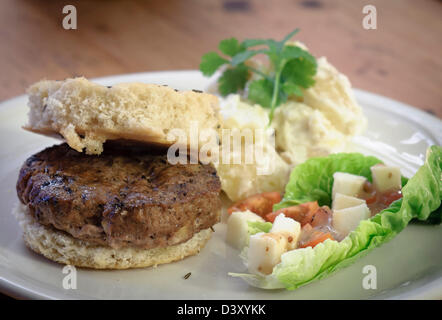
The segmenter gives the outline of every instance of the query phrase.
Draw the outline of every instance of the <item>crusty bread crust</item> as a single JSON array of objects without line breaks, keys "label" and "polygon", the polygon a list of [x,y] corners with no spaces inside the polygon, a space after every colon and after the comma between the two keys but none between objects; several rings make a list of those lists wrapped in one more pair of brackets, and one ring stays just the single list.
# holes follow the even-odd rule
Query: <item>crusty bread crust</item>
[{"label": "crusty bread crust", "polygon": [[82,267],[97,269],[121,269],[149,267],[181,260],[189,256],[197,254],[205,245],[210,238],[212,232],[211,228],[203,230],[196,234],[188,241],[180,244],[163,248],[145,249],[130,248],[114,249],[106,246],[102,246],[91,244],[86,241],[78,240],[67,234],[39,224],[29,213],[27,207],[19,202],[12,211],[18,220],[24,232],[23,236],[25,243],[29,248],[51,260],[63,264],[67,264]]},{"label": "crusty bread crust", "polygon": [[[200,132],[206,129],[218,131],[220,127],[219,103],[218,98],[214,95],[191,91],[177,91],[169,87],[152,84],[136,83],[124,83],[109,87],[96,84],[84,78],[75,78],[62,81],[55,81],[43,80],[33,85],[28,89],[29,101],[29,122],[23,127],[30,131],[47,135],[61,135],[72,148],[80,152],[86,149],[87,154],[100,154],[103,149],[103,144],[106,140],[117,139],[133,140],[169,146],[176,142],[167,138],[168,132],[172,129],[182,129],[189,135],[191,125],[196,124]],[[199,141],[200,146],[208,141]]]}]

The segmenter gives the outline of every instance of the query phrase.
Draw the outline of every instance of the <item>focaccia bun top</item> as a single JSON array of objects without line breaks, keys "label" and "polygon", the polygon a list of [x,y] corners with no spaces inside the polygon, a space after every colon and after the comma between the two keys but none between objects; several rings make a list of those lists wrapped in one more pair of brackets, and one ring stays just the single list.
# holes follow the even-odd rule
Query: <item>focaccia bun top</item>
[{"label": "focaccia bun top", "polygon": [[[30,109],[28,123],[23,127],[33,132],[63,137],[70,147],[80,152],[84,150],[89,154],[100,154],[103,150],[103,144],[106,140],[123,139],[139,141],[154,144],[169,146],[176,142],[168,134],[171,129],[181,129],[189,136],[190,126],[196,126],[199,131],[209,129],[217,131],[220,127],[219,102],[216,96],[196,91],[178,91],[166,86],[141,83],[123,83],[108,87],[94,83],[82,77],[59,81],[43,80],[32,85],[28,90],[29,100],[28,105]],[[199,141],[199,146],[204,142]]]}]

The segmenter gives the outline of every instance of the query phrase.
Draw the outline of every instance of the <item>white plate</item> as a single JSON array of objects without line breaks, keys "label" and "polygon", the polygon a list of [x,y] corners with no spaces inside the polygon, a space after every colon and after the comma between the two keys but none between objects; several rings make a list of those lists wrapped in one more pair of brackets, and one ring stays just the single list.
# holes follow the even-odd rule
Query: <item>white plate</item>
[{"label": "white plate", "polygon": [[[20,127],[25,123],[27,110],[25,95],[0,103],[0,201],[1,205],[0,226],[0,291],[13,296],[31,298],[50,298],[169,299],[342,299],[385,298],[442,298],[442,226],[411,225],[390,242],[375,250],[349,267],[325,279],[294,291],[277,290],[270,291],[253,288],[241,280],[227,276],[228,271],[240,272],[244,269],[237,252],[226,245],[224,240],[225,224],[217,224],[214,236],[200,254],[175,263],[145,269],[118,271],[98,271],[77,269],[77,289],[63,290],[62,281],[66,275],[62,273],[63,266],[52,262],[28,250],[22,241],[20,228],[10,212],[13,205],[17,200],[15,185],[20,167],[27,157],[59,141],[24,131]],[[392,100],[356,89],[356,96],[369,120],[369,126],[365,135],[355,139],[355,149],[367,154],[376,155],[388,163],[402,166],[405,176],[411,176],[423,162],[426,148],[434,144],[442,145],[442,124],[440,120],[414,108]],[[197,71],[143,73],[104,78],[96,80],[105,85],[128,81],[165,84],[178,89],[205,89],[210,82]],[[365,265],[375,265],[377,272],[377,290],[363,290],[362,281],[365,275],[361,271]],[[192,275],[187,279],[182,278],[190,271]]]}]

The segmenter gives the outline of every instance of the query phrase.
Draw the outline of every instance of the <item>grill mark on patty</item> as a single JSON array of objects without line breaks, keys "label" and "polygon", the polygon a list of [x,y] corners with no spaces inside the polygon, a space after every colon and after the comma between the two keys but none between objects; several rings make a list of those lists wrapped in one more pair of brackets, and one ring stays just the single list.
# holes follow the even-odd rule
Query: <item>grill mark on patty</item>
[{"label": "grill mark on patty", "polygon": [[68,233],[76,238],[116,248],[125,247],[151,248],[168,246],[186,241],[199,231],[210,227],[219,221],[219,210],[221,205],[219,195],[221,184],[213,166],[199,164],[169,165],[163,151],[150,150],[132,145],[130,149],[116,143],[106,144],[105,152],[99,156],[92,156],[77,152],[65,144],[50,147],[28,158],[21,169],[17,185],[17,193],[20,200],[30,208],[30,212],[41,224],[50,226]]}]

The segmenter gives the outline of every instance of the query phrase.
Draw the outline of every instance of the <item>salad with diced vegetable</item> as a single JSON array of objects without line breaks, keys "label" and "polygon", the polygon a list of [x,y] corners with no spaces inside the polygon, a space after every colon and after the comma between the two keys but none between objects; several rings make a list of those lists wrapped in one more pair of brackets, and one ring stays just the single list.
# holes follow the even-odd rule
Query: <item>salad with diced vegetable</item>
[{"label": "salad with diced vegetable", "polygon": [[249,273],[230,273],[231,276],[240,277],[255,286],[268,289],[281,288],[294,289],[315,280],[322,278],[335,271],[350,264],[370,250],[386,242],[402,230],[412,219],[427,220],[440,223],[442,186],[442,147],[434,146],[428,149],[426,162],[410,180],[401,176],[400,168],[385,165],[377,158],[356,153],[348,153],[336,154],[321,158],[313,158],[295,168],[292,172],[283,197],[279,192],[268,192],[255,195],[235,203],[228,209],[229,217],[227,221],[227,242],[239,250]]}]

